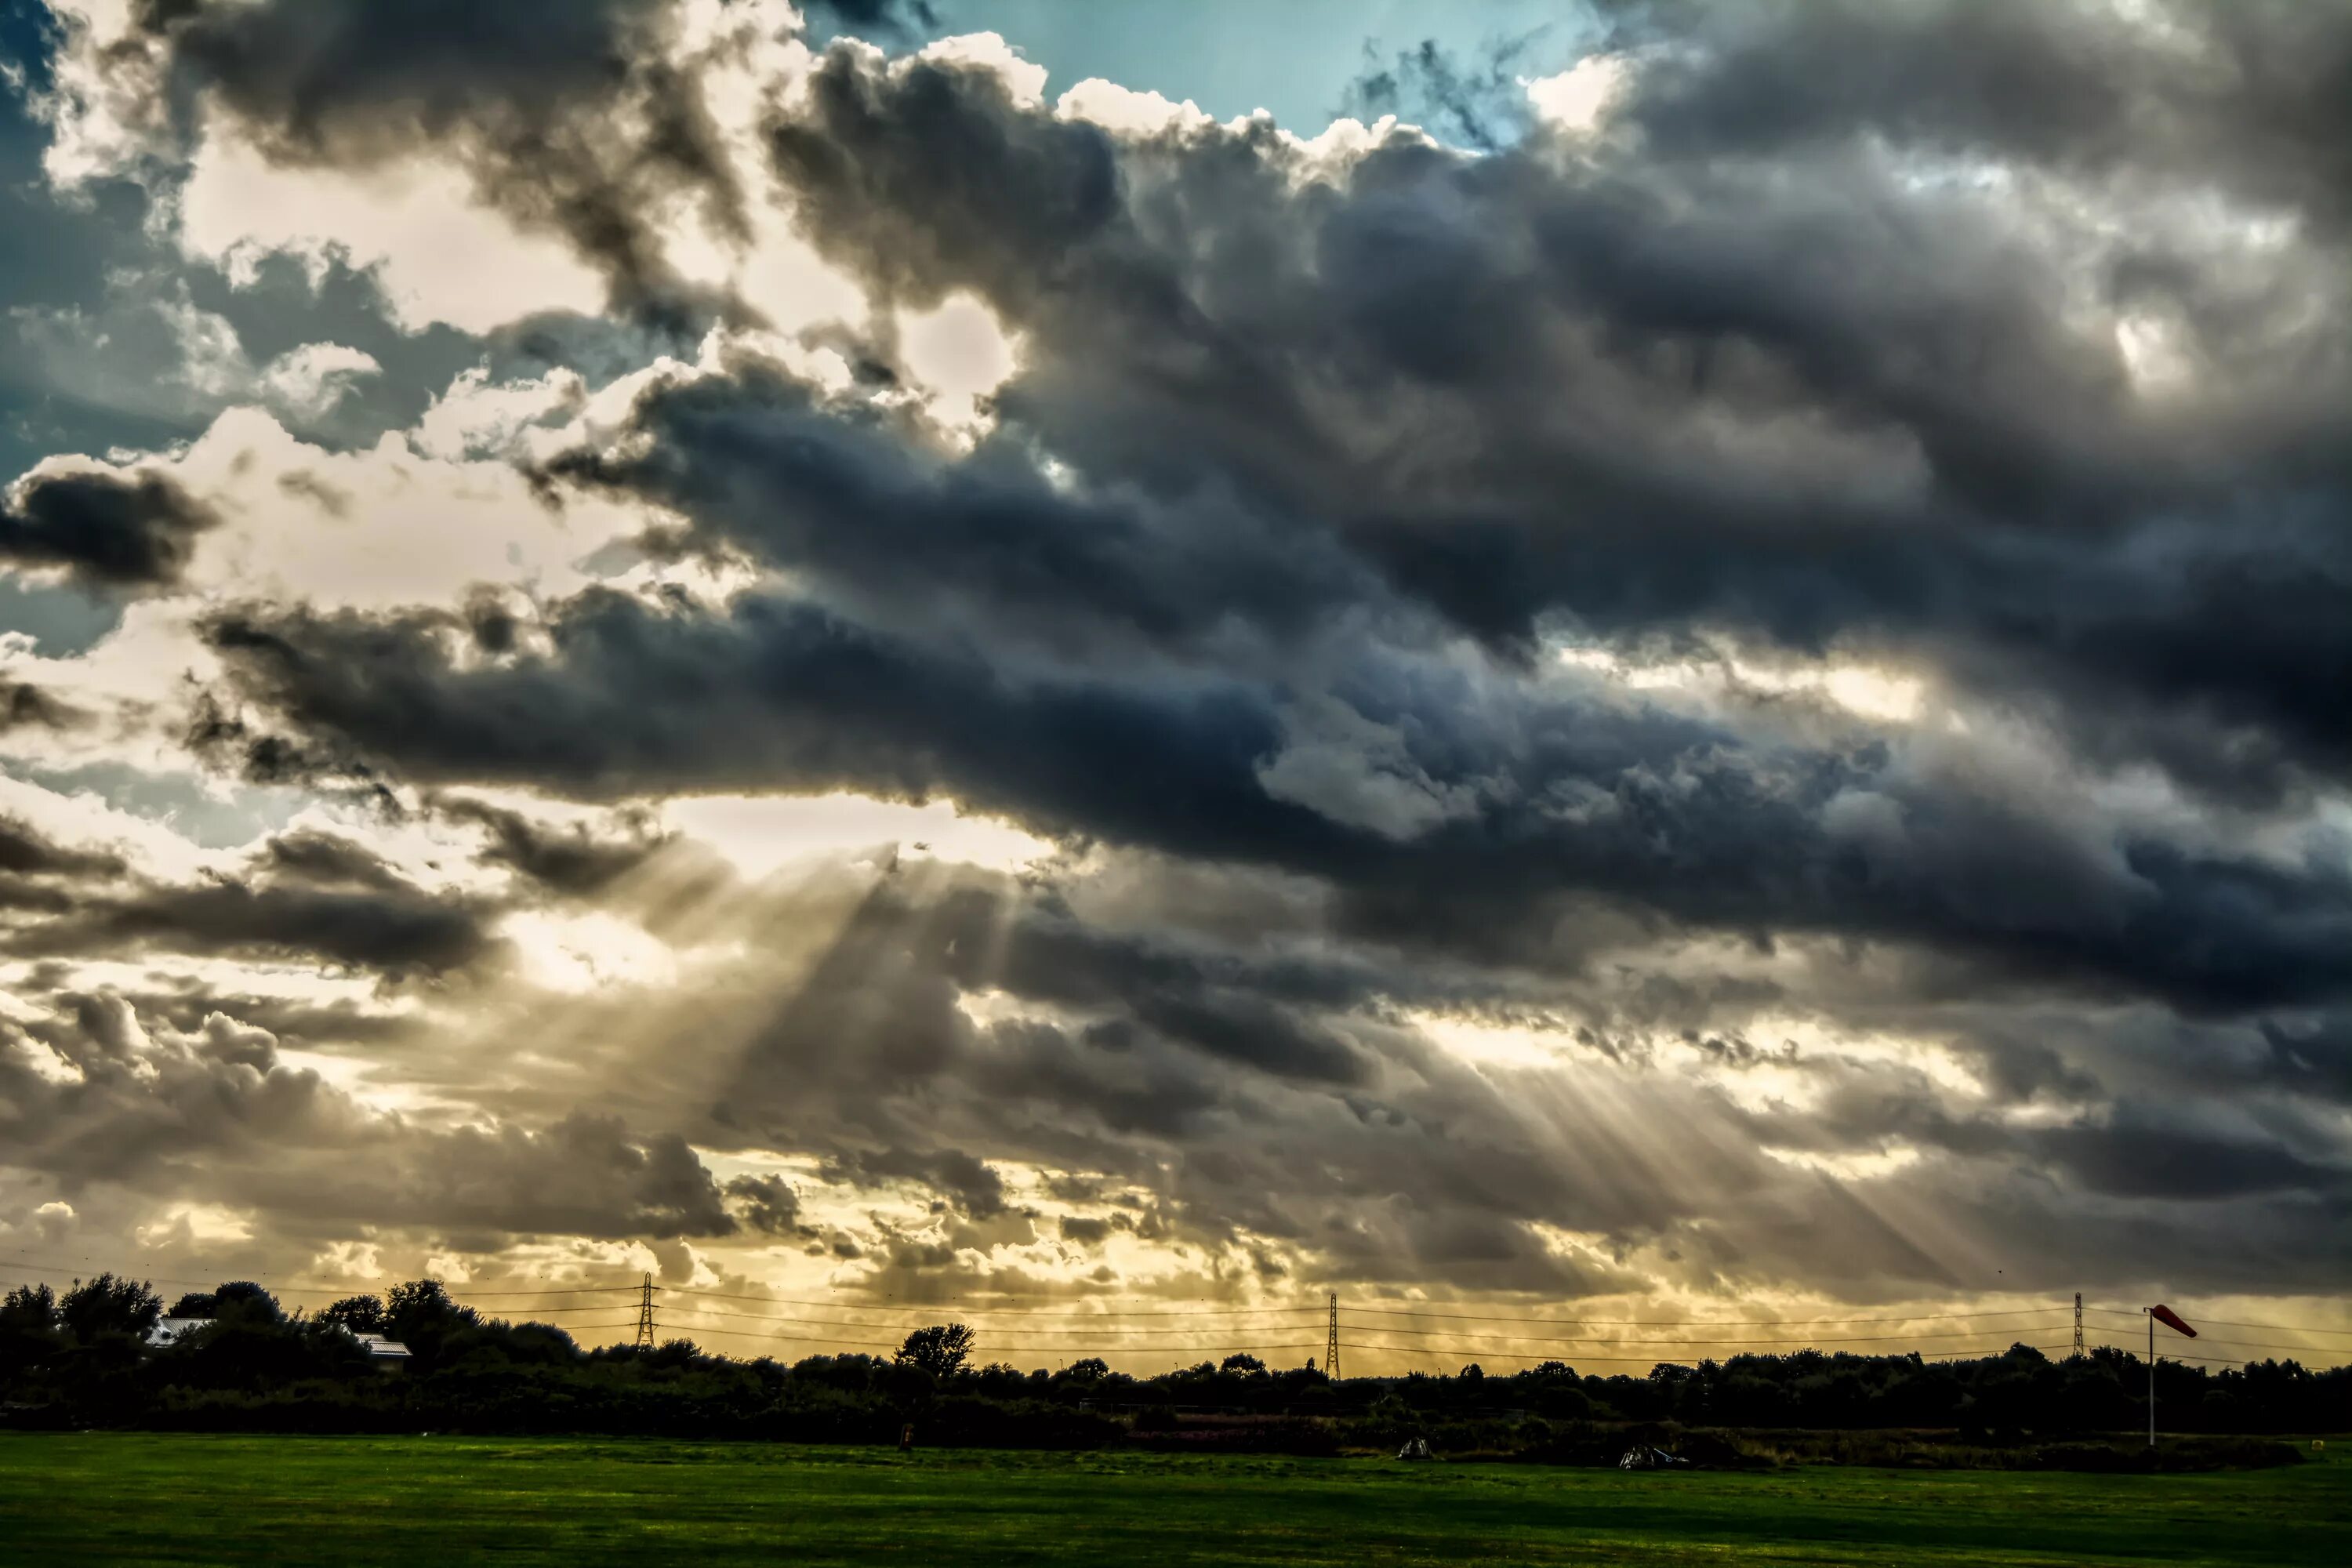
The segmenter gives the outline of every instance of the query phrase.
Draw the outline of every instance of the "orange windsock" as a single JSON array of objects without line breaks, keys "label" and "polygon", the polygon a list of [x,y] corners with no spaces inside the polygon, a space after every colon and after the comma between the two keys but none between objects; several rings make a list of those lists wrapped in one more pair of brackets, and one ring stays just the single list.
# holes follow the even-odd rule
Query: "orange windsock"
[{"label": "orange windsock", "polygon": [[2197,1331],[2167,1307],[2159,1304],[2152,1307],[2150,1310],[2155,1319],[2167,1326],[2189,1338],[2197,1338]]}]

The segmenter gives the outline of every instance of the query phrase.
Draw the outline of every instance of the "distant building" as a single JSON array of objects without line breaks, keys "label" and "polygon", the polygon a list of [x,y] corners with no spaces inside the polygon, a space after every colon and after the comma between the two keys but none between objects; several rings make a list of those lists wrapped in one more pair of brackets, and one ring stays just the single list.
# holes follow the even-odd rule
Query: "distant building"
[{"label": "distant building", "polygon": [[207,1318],[163,1317],[148,1331],[145,1342],[149,1348],[163,1348],[172,1344],[187,1332],[208,1324],[214,1320]]},{"label": "distant building", "polygon": [[[165,1317],[160,1319],[149,1331],[145,1342],[148,1347],[160,1349],[171,1346],[192,1331],[209,1325],[214,1319]],[[346,1330],[373,1361],[395,1365],[411,1358],[411,1353],[404,1344],[377,1333],[352,1332]]]},{"label": "distant building", "polygon": [[353,1337],[373,1360],[394,1363],[410,1359],[411,1353],[404,1343],[391,1340],[380,1334],[371,1333],[353,1333]]}]

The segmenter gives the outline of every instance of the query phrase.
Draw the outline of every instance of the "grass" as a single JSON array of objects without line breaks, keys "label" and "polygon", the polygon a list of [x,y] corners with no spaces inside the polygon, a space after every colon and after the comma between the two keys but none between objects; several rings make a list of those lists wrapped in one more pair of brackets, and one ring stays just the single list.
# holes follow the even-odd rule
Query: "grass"
[{"label": "grass", "polygon": [[79,1434],[0,1436],[0,1555],[22,1563],[388,1564],[428,1568],[470,1563],[914,1564],[925,1568],[1036,1563],[1339,1565],[1475,1562],[1500,1564],[2242,1564],[2352,1563],[2352,1464],[2342,1460],[2269,1471],[2161,1477],[1797,1468],[1761,1474],[1659,1474],[1488,1465],[1402,1466],[1391,1461],[816,1448],[639,1440],[269,1437]]}]

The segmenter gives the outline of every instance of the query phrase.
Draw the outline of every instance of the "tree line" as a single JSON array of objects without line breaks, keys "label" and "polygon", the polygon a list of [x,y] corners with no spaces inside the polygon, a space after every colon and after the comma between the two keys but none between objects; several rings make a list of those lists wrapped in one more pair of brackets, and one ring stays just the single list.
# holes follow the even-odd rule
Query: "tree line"
[{"label": "tree line", "polygon": [[[1563,1459],[1609,1457],[1627,1427],[1819,1433],[1938,1432],[1945,1441],[1993,1446],[2137,1429],[2145,1420],[2145,1363],[2117,1349],[2055,1361],[2026,1344],[1971,1361],[1804,1352],[1656,1366],[1644,1376],[1581,1374],[1562,1361],[1492,1375],[1474,1363],[1449,1373],[1328,1380],[1314,1364],[1281,1370],[1244,1352],[1142,1378],[1115,1372],[1098,1356],[1030,1371],[981,1360],[985,1342],[961,1323],[916,1329],[893,1356],[813,1355],[790,1363],[716,1355],[682,1338],[652,1348],[583,1347],[558,1325],[489,1317],[454,1300],[436,1280],[416,1280],[310,1311],[288,1310],[261,1285],[238,1281],[178,1298],[168,1315],[207,1320],[167,1346],[146,1343],[166,1304],[149,1285],[105,1274],[64,1290],[22,1286],[0,1300],[0,1417],[14,1426],[327,1431],[586,1432],[891,1443],[910,1424],[925,1443],[959,1446],[1227,1447],[1313,1453],[1423,1439],[1439,1450]],[[2160,1362],[2157,1394],[2166,1431],[2196,1434],[2315,1433],[2352,1429],[2352,1368],[2314,1371],[2290,1360],[2226,1369]],[[411,1357],[393,1371],[370,1357],[355,1334],[380,1333],[404,1343]]]}]

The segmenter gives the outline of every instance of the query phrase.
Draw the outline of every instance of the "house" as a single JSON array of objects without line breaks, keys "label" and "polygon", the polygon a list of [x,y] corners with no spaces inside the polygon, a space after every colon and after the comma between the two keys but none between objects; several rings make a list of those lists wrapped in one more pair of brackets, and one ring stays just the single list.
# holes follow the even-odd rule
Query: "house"
[{"label": "house", "polygon": [[[165,1317],[160,1319],[149,1331],[145,1342],[149,1348],[160,1349],[171,1346],[192,1331],[209,1325],[214,1319]],[[392,1366],[409,1360],[411,1353],[403,1343],[377,1333],[353,1332],[346,1330],[373,1361]]]},{"label": "house", "polygon": [[395,1364],[410,1358],[411,1353],[403,1343],[375,1333],[354,1332],[352,1336],[373,1360]]}]

